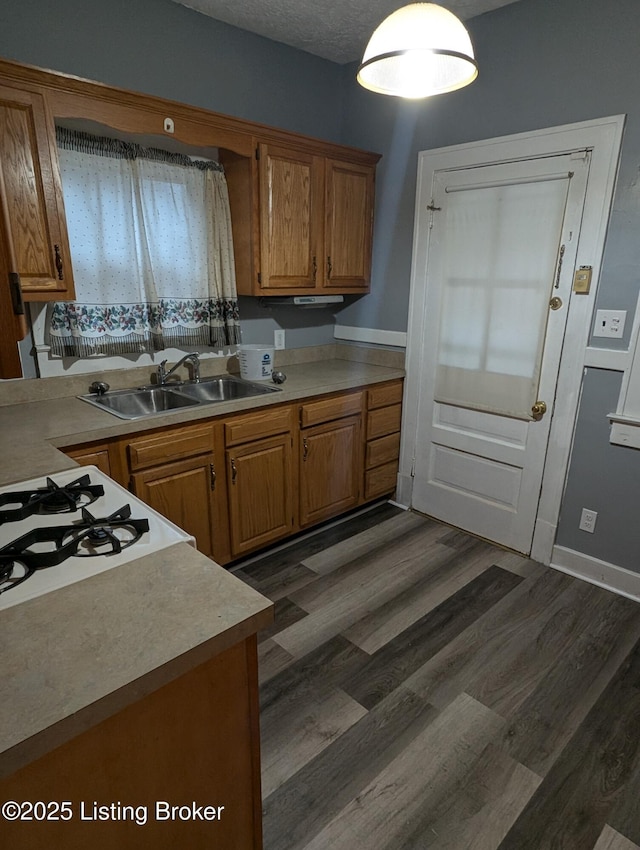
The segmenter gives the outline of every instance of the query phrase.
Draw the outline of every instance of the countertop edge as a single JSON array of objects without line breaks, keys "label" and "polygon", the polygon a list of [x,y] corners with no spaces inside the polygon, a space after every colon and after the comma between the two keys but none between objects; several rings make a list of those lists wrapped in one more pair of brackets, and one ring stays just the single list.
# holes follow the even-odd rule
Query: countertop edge
[{"label": "countertop edge", "polygon": [[244,640],[270,624],[273,620],[273,604],[268,602],[262,610],[255,612],[243,621],[124,686],[39,732],[0,754],[0,780],[7,777],[118,713],[127,707],[154,692],[224,651]]}]

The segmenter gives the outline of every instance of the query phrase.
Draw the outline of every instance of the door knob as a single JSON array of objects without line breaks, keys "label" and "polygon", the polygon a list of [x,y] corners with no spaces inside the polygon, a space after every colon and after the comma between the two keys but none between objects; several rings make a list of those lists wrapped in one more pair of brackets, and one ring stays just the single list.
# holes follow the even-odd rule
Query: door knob
[{"label": "door knob", "polygon": [[533,404],[531,411],[533,419],[537,421],[541,420],[547,410],[546,402],[542,401],[538,401]]}]

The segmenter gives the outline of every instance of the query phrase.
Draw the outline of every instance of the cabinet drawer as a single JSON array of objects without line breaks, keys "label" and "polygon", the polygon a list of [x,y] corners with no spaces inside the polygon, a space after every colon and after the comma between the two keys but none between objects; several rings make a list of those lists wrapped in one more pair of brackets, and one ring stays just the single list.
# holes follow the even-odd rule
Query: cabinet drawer
[{"label": "cabinet drawer", "polygon": [[397,461],[399,456],[400,440],[400,432],[382,437],[367,443],[366,450],[366,470],[393,461]]},{"label": "cabinet drawer", "polygon": [[392,383],[375,386],[368,390],[368,409],[371,410],[377,408],[399,403],[402,401],[402,396],[403,386],[401,380]]},{"label": "cabinet drawer", "polygon": [[108,448],[102,448],[96,447],[93,449],[67,451],[67,455],[73,459],[81,466],[95,466],[102,472],[113,478],[112,474],[109,455]]},{"label": "cabinet drawer", "polygon": [[308,403],[301,405],[300,423],[302,428],[360,413],[362,406],[362,392],[358,392]]},{"label": "cabinet drawer", "polygon": [[225,422],[225,446],[230,446],[286,432],[292,430],[292,418],[293,408],[285,407],[273,410],[267,409],[257,412],[236,417]]},{"label": "cabinet drawer", "polygon": [[369,499],[384,495],[393,492],[396,487],[396,482],[398,465],[395,461],[365,472],[365,499]]},{"label": "cabinet drawer", "polygon": [[132,471],[168,462],[211,452],[213,451],[213,430],[211,426],[184,429],[178,431],[172,430],[160,433],[150,437],[131,442],[128,447],[130,467]]},{"label": "cabinet drawer", "polygon": [[390,406],[377,409],[369,412],[367,419],[367,439],[370,440],[400,431],[401,415],[401,404],[396,404]]}]

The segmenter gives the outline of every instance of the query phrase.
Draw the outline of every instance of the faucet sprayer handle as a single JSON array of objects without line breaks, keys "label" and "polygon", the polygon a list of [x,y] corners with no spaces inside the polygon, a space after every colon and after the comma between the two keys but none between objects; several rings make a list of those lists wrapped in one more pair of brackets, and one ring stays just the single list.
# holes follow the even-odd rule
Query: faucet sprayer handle
[{"label": "faucet sprayer handle", "polygon": [[101,381],[96,381],[91,384],[89,388],[89,392],[101,396],[108,392],[110,387],[108,383]]}]

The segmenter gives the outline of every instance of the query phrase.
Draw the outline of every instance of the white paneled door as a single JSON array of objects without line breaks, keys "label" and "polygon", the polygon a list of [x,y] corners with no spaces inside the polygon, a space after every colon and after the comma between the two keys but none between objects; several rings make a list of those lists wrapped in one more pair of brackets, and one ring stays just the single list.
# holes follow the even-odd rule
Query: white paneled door
[{"label": "white paneled door", "polygon": [[577,297],[572,291],[590,161],[588,151],[432,172],[430,201],[422,215],[423,238],[429,241],[423,280],[425,288],[424,316],[419,343],[421,368],[419,378],[412,505],[415,509],[523,553],[531,552],[570,299]]}]

